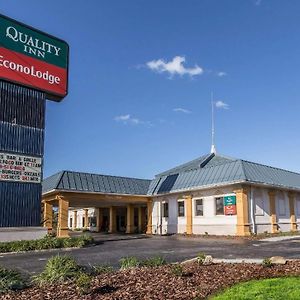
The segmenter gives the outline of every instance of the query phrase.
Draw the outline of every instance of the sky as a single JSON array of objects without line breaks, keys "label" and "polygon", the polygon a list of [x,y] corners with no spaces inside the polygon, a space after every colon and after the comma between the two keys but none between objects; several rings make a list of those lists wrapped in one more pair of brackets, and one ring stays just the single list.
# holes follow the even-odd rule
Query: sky
[{"label": "sky", "polygon": [[152,179],[155,174],[208,153],[211,146],[211,95],[212,91],[215,107],[216,147],[218,154],[252,161],[300,172],[300,120],[299,116],[300,108],[300,1],[296,0],[180,0],[126,0],[84,0],[54,0],[50,1],[30,0],[0,0],[0,13],[42,30],[67,41],[70,47],[69,94],[61,103],[47,101],[44,170],[45,177],[61,170],[69,170]]}]

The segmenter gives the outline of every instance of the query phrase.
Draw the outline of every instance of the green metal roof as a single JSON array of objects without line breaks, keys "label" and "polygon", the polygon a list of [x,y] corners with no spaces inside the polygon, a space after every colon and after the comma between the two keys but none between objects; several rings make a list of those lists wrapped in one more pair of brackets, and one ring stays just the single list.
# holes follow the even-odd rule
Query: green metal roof
[{"label": "green metal roof", "polygon": [[212,154],[208,154],[188,162],[180,165],[174,168],[168,170],[157,175],[155,176],[158,177],[166,175],[176,174],[192,170],[195,170],[201,168],[213,166],[236,160],[236,159],[218,155]]},{"label": "green metal roof", "polygon": [[66,171],[62,171],[47,178],[43,182],[43,194],[55,190],[71,191],[105,193],[123,194],[136,195],[146,195],[150,184],[151,180],[124,177],[105,175],[78,172]]},{"label": "green metal roof", "polygon": [[208,154],[159,174],[152,180],[103,175],[77,172],[63,171],[46,178],[43,183],[43,194],[53,190],[82,191],[89,192],[110,193],[136,195],[156,195],[183,191],[212,186],[239,183],[254,183],[297,190],[300,190],[300,174],[293,172],[260,164],[238,159],[212,154]]},{"label": "green metal roof", "polygon": [[246,182],[262,184],[293,189],[300,189],[300,174],[281,169],[268,166],[239,159],[230,158],[214,154],[210,154],[191,161],[187,163],[171,169],[165,172],[158,174],[151,183],[148,191],[148,195],[155,195],[188,190],[215,185],[221,185]]}]

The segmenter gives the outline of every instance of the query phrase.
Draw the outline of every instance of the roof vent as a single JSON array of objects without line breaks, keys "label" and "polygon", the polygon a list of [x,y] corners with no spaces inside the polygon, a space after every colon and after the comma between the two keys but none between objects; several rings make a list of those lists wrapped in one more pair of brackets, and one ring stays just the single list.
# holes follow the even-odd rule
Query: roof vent
[{"label": "roof vent", "polygon": [[215,156],[215,153],[212,153],[206,157],[200,164],[200,168],[204,168],[207,163]]}]

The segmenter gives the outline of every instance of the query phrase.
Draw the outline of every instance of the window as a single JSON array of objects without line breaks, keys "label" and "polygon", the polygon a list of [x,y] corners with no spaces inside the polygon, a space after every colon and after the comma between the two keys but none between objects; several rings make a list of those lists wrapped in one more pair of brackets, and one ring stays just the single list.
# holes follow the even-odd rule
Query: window
[{"label": "window", "polygon": [[283,198],[279,198],[278,200],[279,216],[285,216],[286,212],[285,207],[286,209],[285,204],[285,199]]},{"label": "window", "polygon": [[286,208],[285,201],[286,203],[284,195],[282,192],[278,192],[277,196],[278,198],[277,202],[278,204],[279,216],[285,216],[286,214]]},{"label": "window", "polygon": [[168,202],[163,202],[162,205],[162,215],[163,213],[162,217],[167,218],[168,218],[168,209],[169,211],[168,206]]},{"label": "window", "polygon": [[178,201],[178,216],[180,217],[184,217],[185,215],[184,201]]},{"label": "window", "polygon": [[279,199],[279,215],[281,216],[285,216],[286,214],[285,200],[283,199]]},{"label": "window", "polygon": [[259,189],[255,189],[253,195],[255,206],[255,215],[258,216],[263,216],[264,214],[264,201],[262,191]]},{"label": "window", "polygon": [[195,202],[195,216],[203,216],[203,199],[196,199]]},{"label": "window", "polygon": [[82,217],[82,227],[86,227],[85,221],[85,217]]},{"label": "window", "polygon": [[300,199],[298,196],[296,199],[296,206],[295,204],[296,208],[296,213],[297,217],[300,217]]},{"label": "window", "polygon": [[215,197],[216,207],[216,215],[224,215],[224,202],[223,197],[217,197],[216,199]]},{"label": "window", "polygon": [[74,219],[70,218],[70,228],[74,227],[73,226],[73,220]]},{"label": "window", "polygon": [[92,227],[96,227],[97,225],[97,218],[95,217],[89,217],[89,226]]}]

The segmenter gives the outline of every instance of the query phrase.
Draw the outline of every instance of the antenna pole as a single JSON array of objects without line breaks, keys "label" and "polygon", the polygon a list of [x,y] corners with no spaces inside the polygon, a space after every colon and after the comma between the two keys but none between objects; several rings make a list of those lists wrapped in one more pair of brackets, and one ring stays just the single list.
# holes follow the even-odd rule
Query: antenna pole
[{"label": "antenna pole", "polygon": [[211,92],[211,99],[212,115],[212,119],[211,117],[212,123],[212,134],[211,139],[212,137],[211,153],[212,153],[216,154],[215,141],[215,128],[214,111],[214,105],[215,105],[214,103],[213,92]]}]

